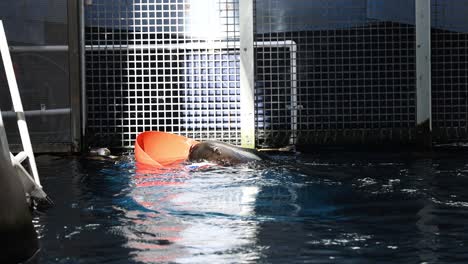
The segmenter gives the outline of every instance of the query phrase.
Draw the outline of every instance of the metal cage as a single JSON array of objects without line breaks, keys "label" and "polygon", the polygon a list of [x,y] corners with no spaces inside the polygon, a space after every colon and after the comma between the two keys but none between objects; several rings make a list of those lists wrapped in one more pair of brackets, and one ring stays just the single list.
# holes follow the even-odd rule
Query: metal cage
[{"label": "metal cage", "polygon": [[[255,133],[254,140],[257,147],[278,147],[290,144],[304,145],[325,144],[411,143],[421,137],[419,114],[423,113],[422,118],[431,117],[436,142],[462,141],[467,139],[466,126],[466,68],[466,23],[457,19],[466,16],[465,1],[433,1],[423,10],[417,10],[417,0],[332,0],[328,1],[294,0],[212,0],[206,1],[184,0],[84,0],[85,83],[87,104],[85,116],[86,137],[91,144],[131,147],[137,134],[148,129],[177,133],[200,140],[215,139],[241,145],[245,124]],[[431,10],[432,44],[424,42],[426,24],[415,16],[416,11],[424,12]],[[424,62],[425,52],[432,53],[432,63]],[[253,96],[245,101],[242,91],[251,91]],[[426,87],[432,80],[432,93],[425,94]],[[243,113],[253,105],[253,123],[250,113]],[[244,84],[253,86],[244,90]]]},{"label": "metal cage", "polygon": [[85,1],[85,13],[87,124],[87,137],[92,141],[120,147],[132,147],[137,134],[149,130],[156,130],[176,133],[200,140],[214,138],[236,144],[240,144],[240,77],[238,1],[221,0],[199,1],[182,0],[146,1],[99,1]]}]

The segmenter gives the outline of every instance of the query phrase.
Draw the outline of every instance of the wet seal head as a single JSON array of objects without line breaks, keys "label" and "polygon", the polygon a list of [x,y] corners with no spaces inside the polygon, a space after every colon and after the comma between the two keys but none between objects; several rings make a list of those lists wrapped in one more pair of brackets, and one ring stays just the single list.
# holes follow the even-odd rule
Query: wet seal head
[{"label": "wet seal head", "polygon": [[106,160],[110,161],[114,161],[118,162],[123,161],[129,161],[128,156],[122,155],[112,155],[110,150],[108,148],[104,147],[97,147],[95,148],[91,148],[88,153],[84,156],[84,158],[94,160],[106,161]]},{"label": "wet seal head", "polygon": [[197,162],[206,161],[215,163],[219,165],[225,166],[229,166],[247,162],[263,160],[260,154],[255,150],[248,149],[239,147],[229,144],[221,142],[215,141],[205,141],[192,146],[189,152],[188,160],[192,162]]},{"label": "wet seal head", "polygon": [[103,147],[98,147],[96,148],[91,148],[89,151],[89,155],[92,156],[96,156],[109,157],[111,155],[111,151],[107,148]]}]

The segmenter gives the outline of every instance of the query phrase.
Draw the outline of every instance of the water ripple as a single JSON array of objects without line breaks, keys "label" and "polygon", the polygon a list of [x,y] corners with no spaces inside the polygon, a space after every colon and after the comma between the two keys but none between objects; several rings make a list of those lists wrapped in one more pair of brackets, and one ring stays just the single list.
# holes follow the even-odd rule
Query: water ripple
[{"label": "water ripple", "polygon": [[230,167],[215,167],[193,170],[185,166],[164,170],[138,168],[131,156],[117,163],[65,158],[38,157],[38,163],[45,189],[57,205],[44,214],[35,215],[34,222],[42,244],[41,262],[76,263],[287,263],[450,263],[454,258],[461,263],[468,259],[464,249],[468,243],[468,228],[465,223],[468,216],[468,195],[465,189],[468,184],[468,157],[463,155],[422,158],[405,157],[398,155],[342,153],[312,155],[285,155],[273,158],[271,162]]}]

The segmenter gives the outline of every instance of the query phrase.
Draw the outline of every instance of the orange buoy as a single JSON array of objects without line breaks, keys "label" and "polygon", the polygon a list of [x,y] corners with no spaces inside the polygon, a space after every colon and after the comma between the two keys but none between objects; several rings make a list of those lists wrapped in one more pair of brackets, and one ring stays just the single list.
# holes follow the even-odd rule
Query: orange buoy
[{"label": "orange buoy", "polygon": [[175,163],[181,162],[187,159],[191,146],[198,143],[198,142],[192,139],[182,136],[170,133],[155,131],[149,131],[138,134],[135,144],[135,157],[137,162],[158,167],[165,167]]}]

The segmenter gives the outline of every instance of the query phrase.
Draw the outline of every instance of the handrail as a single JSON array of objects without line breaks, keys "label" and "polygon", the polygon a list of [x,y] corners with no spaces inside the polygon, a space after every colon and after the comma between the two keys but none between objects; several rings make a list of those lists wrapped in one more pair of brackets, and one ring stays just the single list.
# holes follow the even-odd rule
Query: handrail
[{"label": "handrail", "polygon": [[[50,204],[52,203],[45,193],[43,191],[40,182],[34,155],[23,108],[11,58],[2,20],[0,20],[0,51],[6,75],[14,111],[16,114],[18,127],[23,148],[24,151],[21,151],[16,157],[10,152],[2,117],[0,114],[0,140],[2,140],[2,154],[10,158],[22,181],[26,192],[32,197],[42,201],[46,201]],[[29,173],[21,164],[25,159],[29,164]]]},{"label": "handrail", "polygon": [[[47,116],[52,115],[50,116],[63,115],[68,115],[72,112],[70,108],[57,108],[55,109],[45,109],[24,111],[25,115],[33,117],[34,116]],[[13,111],[4,111],[0,114],[5,118],[9,118],[16,117],[16,113]]]}]

